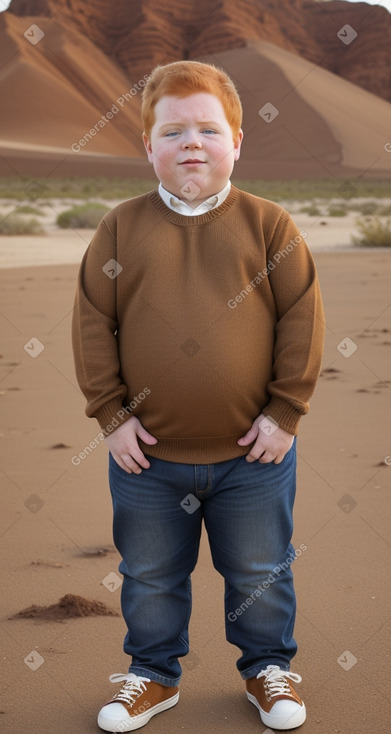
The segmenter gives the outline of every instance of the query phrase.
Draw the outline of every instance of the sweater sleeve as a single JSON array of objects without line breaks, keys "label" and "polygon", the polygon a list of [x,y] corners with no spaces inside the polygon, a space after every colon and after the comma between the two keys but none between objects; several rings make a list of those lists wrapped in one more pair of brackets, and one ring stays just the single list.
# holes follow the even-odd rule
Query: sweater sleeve
[{"label": "sweater sleeve", "polygon": [[122,409],[127,390],[120,377],[120,365],[116,332],[118,327],[116,301],[117,282],[116,269],[116,252],[115,219],[109,214],[101,222],[81,262],[74,305],[72,324],[72,339],[76,376],[81,389],[87,400],[86,415],[97,419],[102,429],[106,429],[110,432],[130,417]]},{"label": "sweater sleeve", "polygon": [[274,230],[269,237],[268,257],[269,280],[273,293],[277,315],[273,361],[273,376],[267,387],[271,399],[268,405],[263,409],[263,413],[274,419],[281,428],[292,434],[297,435],[300,417],[309,411],[309,399],[313,393],[318,379],[322,360],[325,329],[325,320],[321,295],[314,260],[302,236],[288,213],[284,209]]}]

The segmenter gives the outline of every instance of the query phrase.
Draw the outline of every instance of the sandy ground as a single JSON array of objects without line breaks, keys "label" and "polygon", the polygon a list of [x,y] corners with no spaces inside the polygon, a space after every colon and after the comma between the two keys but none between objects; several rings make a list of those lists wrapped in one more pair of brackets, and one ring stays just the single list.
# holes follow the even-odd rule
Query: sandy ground
[{"label": "sandy ground", "polygon": [[[125,628],[121,617],[85,617],[64,622],[8,619],[31,604],[51,605],[68,592],[96,600],[120,612],[119,558],[111,542],[111,506],[107,481],[107,450],[102,444],[77,465],[71,462],[98,433],[97,424],[84,416],[84,400],[76,384],[70,345],[70,323],[77,271],[77,264],[51,266],[6,268],[0,271],[2,300],[0,326],[3,346],[0,364],[2,511],[0,517],[0,562],[2,573],[0,630],[3,665],[0,707],[0,730],[6,734],[97,733],[96,712],[113,692],[108,675],[127,670],[128,660],[121,649]],[[314,248],[328,320],[324,368],[309,414],[302,422],[298,444],[299,460],[294,546],[308,546],[294,566],[299,609],[295,633],[300,648],[291,668],[304,677],[298,689],[307,703],[308,719],[300,730],[305,734],[388,734],[391,708],[388,678],[391,623],[389,573],[390,410],[391,300],[391,252],[320,252]],[[240,653],[224,640],[223,581],[212,566],[207,541],[204,534],[199,562],[193,575],[194,604],[190,628],[191,652],[184,660],[180,704],[149,722],[149,733],[266,732],[255,708],[245,699],[244,686],[234,664]]]}]

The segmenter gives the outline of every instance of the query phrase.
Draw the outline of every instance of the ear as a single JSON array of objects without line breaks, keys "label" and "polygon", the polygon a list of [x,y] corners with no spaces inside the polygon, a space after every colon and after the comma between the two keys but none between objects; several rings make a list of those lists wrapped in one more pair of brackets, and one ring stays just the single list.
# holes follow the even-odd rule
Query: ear
[{"label": "ear", "polygon": [[147,154],[149,162],[152,163],[153,161],[153,157],[151,144],[149,139],[147,135],[146,135],[144,131],[142,137]]},{"label": "ear", "polygon": [[234,160],[236,161],[238,160],[240,156],[241,146],[243,138],[243,133],[242,129],[240,129],[237,136],[234,140]]}]

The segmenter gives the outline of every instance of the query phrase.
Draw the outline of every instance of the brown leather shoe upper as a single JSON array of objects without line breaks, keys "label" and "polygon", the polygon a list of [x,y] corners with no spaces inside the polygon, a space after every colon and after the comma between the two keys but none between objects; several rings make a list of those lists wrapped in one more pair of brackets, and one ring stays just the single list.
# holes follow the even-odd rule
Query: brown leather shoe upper
[{"label": "brown leather shoe upper", "polygon": [[118,691],[108,703],[121,703],[124,707],[130,717],[137,716],[144,713],[158,704],[174,696],[179,691],[179,687],[170,687],[164,686],[154,681],[144,682],[145,690],[138,692],[132,691],[131,696],[126,692],[126,684]]},{"label": "brown leather shoe upper", "polygon": [[[263,711],[269,713],[275,703],[279,700],[292,700],[301,705],[304,704],[293,687],[289,678],[285,677],[286,684],[286,688],[290,690],[285,693],[276,695],[272,695],[273,691],[273,683],[268,681],[267,676],[263,675],[260,678],[253,677],[246,680],[246,685],[247,691],[257,699]],[[282,676],[284,671],[281,671]]]}]

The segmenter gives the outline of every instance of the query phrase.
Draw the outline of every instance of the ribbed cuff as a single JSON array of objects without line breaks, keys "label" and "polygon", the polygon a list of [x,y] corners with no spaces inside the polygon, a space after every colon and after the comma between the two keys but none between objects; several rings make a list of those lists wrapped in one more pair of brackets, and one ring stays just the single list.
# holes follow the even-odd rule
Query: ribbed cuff
[{"label": "ribbed cuff", "polygon": [[114,432],[117,428],[129,419],[133,415],[133,411],[126,411],[120,398],[116,398],[104,404],[94,416],[97,419],[100,426],[105,435],[109,435]]},{"label": "ribbed cuff", "polygon": [[287,402],[277,397],[273,397],[270,402],[262,411],[266,417],[270,416],[278,425],[278,427],[293,435],[297,435],[300,419],[306,412],[300,412]]}]

